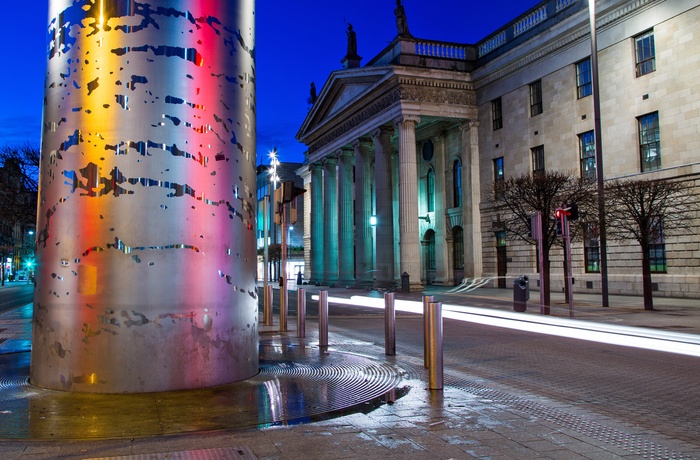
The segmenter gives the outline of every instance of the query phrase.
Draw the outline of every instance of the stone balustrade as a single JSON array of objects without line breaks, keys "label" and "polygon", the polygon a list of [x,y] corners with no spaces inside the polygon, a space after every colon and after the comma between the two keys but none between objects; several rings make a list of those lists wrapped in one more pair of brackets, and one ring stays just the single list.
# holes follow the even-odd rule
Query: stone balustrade
[{"label": "stone balustrade", "polygon": [[462,45],[442,42],[426,41],[422,40],[415,43],[415,54],[422,56],[440,58],[462,60],[466,59],[466,47]]}]

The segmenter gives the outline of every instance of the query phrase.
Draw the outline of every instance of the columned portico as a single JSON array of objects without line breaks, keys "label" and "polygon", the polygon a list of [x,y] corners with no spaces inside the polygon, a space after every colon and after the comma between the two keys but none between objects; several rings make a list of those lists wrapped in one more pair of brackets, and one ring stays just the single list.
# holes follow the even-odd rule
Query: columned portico
[{"label": "columned portico", "polygon": [[480,205],[479,153],[478,140],[478,122],[470,120],[461,124],[462,135],[463,169],[463,212],[465,260],[465,277],[482,277],[482,249]]},{"label": "columned portico", "polygon": [[353,218],[354,214],[353,203],[352,172],[352,163],[353,151],[352,147],[345,147],[338,152],[338,245],[338,255],[339,271],[338,280],[341,285],[353,285],[355,280],[354,267],[354,239]]},{"label": "columned portico", "polygon": [[337,166],[338,161],[335,157],[329,156],[324,159],[324,172],[323,181],[324,185],[323,189],[324,195],[323,204],[324,214],[322,219],[324,248],[323,259],[324,272],[323,285],[335,284],[338,280],[338,273],[339,269],[338,260],[338,251],[339,247],[338,236],[338,221]]},{"label": "columned portico", "polygon": [[390,138],[392,130],[386,127],[381,127],[372,133],[375,150],[375,176],[376,198],[376,213],[377,217],[376,232],[376,284],[381,287],[393,286],[395,282],[394,263],[394,226],[392,197],[391,154]]},{"label": "columned portico", "polygon": [[418,176],[417,169],[415,128],[419,121],[419,116],[405,115],[397,121],[399,144],[399,200],[400,234],[399,238],[400,248],[400,270],[401,274],[407,273],[410,277],[410,290],[417,290],[422,289],[421,278],[420,249],[418,230]]},{"label": "columned portico", "polygon": [[319,162],[310,165],[311,175],[311,208],[309,225],[304,225],[310,228],[310,236],[311,240],[310,251],[310,261],[311,267],[310,282],[313,284],[320,283],[325,279],[324,272],[324,204],[323,181],[323,165]]},{"label": "columned portico", "polygon": [[371,188],[372,181],[370,165],[370,141],[366,139],[361,139],[353,143],[355,162],[355,221],[356,237],[355,241],[356,249],[356,271],[355,275],[356,283],[361,286],[370,286],[373,281],[373,244],[372,229],[370,221],[372,215]]}]

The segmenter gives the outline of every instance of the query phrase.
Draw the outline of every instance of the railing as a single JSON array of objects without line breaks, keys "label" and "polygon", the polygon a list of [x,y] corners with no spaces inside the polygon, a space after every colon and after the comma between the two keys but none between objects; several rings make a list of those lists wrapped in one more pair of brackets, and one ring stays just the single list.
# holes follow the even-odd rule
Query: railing
[{"label": "railing", "polygon": [[505,30],[491,37],[483,43],[479,45],[479,56],[483,56],[506,43],[506,32]]},{"label": "railing", "polygon": [[575,4],[582,2],[584,0],[550,0],[536,9],[521,17],[486,39],[478,45],[478,57],[482,57],[507,43],[509,40],[513,39],[534,28],[534,27],[567,8]]},{"label": "railing", "polygon": [[556,12],[558,12],[575,3],[580,0],[557,0],[556,3]]},{"label": "railing", "polygon": [[422,56],[449,59],[466,60],[466,47],[460,45],[437,42],[419,41],[415,43],[415,54]]},{"label": "railing", "polygon": [[546,5],[543,6],[532,12],[518,21],[513,25],[513,36],[515,37],[521,34],[534,27],[538,24],[542,22],[547,19]]}]

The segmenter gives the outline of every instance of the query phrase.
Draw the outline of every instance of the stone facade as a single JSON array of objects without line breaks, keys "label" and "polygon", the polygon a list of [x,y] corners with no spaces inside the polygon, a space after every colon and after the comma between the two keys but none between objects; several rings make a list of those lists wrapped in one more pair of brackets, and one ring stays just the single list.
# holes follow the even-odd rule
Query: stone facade
[{"label": "stone facade", "polygon": [[[502,157],[505,176],[532,172],[532,148],[544,148],[544,168],[581,174],[579,135],[594,130],[593,96],[577,93],[577,64],[591,57],[588,3],[583,0],[548,0],[475,45],[440,43],[400,36],[364,67],[333,71],[300,130],[297,139],[309,146],[304,171],[305,188],[324,187],[307,171],[362,142],[367,150],[361,164],[369,163],[370,197],[358,186],[356,173],[353,187],[355,207],[354,258],[360,250],[371,248],[374,285],[398,285],[402,273],[409,272],[412,289],[427,284],[456,284],[464,277],[510,277],[525,273],[537,279],[534,247],[501,239],[498,246],[493,224],[495,217],[487,205],[494,181],[494,160]],[[700,177],[700,111],[700,52],[695,40],[700,32],[700,7],[696,1],[598,0],[597,28],[604,178],[609,179],[631,177],[657,178]],[[700,297],[700,242],[697,216],[689,215],[696,231],[686,236],[665,239],[667,272],[652,274],[657,295]],[[641,294],[641,255],[637,243],[608,241],[609,293]],[[661,166],[642,173],[638,119],[648,114],[658,114]],[[600,291],[600,273],[586,273],[583,243],[573,243],[572,256],[575,290]],[[654,70],[637,77],[634,46],[643,33],[654,36]],[[555,249],[551,254],[553,291],[563,288],[563,255]],[[379,220],[371,232],[356,212],[360,196]],[[531,115],[531,90],[540,89],[542,113]],[[307,223],[326,217],[307,202]],[[336,191],[322,190],[305,198],[334,199]],[[501,125],[494,127],[494,101],[500,99]],[[321,246],[320,239],[307,232],[304,247]],[[336,272],[338,263],[334,261],[322,270]],[[355,279],[369,284],[366,276],[355,273]],[[312,272],[311,279],[322,282],[324,277]],[[324,174],[340,174],[337,169],[324,169]],[[354,162],[357,169],[359,149],[354,148]],[[335,256],[323,251],[324,260]],[[323,234],[330,241],[338,235]]]}]

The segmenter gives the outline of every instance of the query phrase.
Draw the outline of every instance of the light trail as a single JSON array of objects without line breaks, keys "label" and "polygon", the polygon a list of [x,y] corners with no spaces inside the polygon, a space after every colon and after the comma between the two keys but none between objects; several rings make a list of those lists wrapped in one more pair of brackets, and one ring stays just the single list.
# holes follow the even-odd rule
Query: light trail
[{"label": "light trail", "polygon": [[[643,349],[700,357],[700,336],[666,331],[650,331],[641,328],[597,323],[595,322],[543,316],[525,315],[521,313],[464,306],[443,303],[443,318],[535,333]],[[384,310],[384,298],[354,296],[347,298],[328,296],[329,305],[333,303],[360,306]],[[395,299],[395,310],[423,315],[423,307],[421,302]],[[318,300],[318,296],[313,294],[312,299]]]}]

